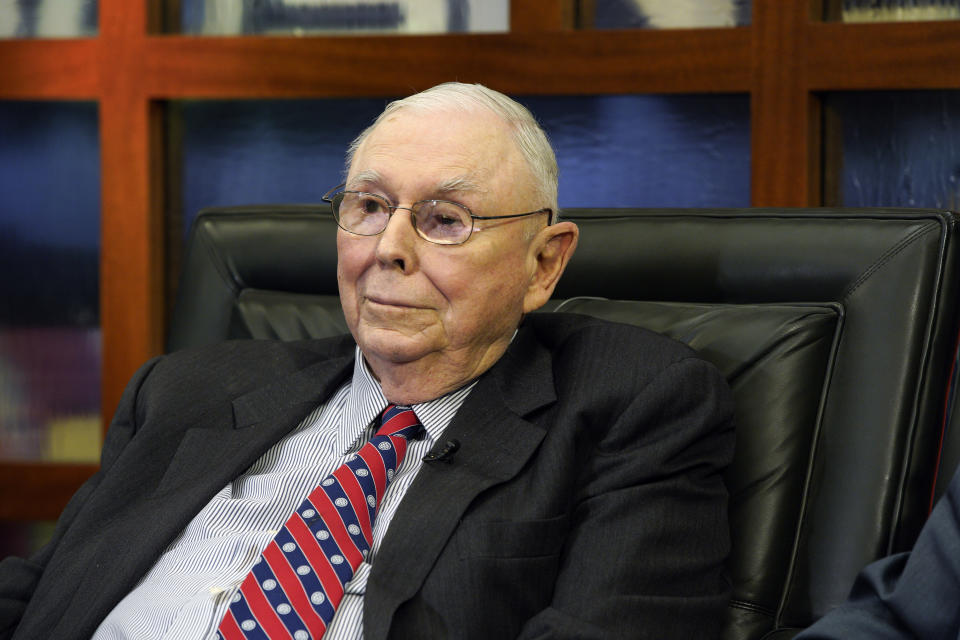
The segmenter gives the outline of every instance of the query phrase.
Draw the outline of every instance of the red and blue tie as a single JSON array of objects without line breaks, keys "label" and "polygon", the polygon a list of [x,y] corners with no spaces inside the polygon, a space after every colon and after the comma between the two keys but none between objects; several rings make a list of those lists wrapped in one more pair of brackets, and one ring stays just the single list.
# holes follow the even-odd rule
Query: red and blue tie
[{"label": "red and blue tie", "polygon": [[373,538],[373,523],[386,490],[404,458],[408,441],[422,436],[424,429],[410,407],[389,405],[381,415],[381,426],[374,437],[351,459],[322,481],[299,506],[264,550],[241,585],[218,628],[218,637],[224,640],[316,640],[321,638],[344,594],[344,587],[369,552]]}]

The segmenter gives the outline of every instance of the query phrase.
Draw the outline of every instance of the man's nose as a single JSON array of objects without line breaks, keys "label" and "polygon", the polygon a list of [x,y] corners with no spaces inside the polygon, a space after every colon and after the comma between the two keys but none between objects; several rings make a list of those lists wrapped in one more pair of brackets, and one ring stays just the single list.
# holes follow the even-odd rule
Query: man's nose
[{"label": "man's nose", "polygon": [[399,267],[401,271],[407,273],[416,266],[416,244],[418,237],[413,224],[412,213],[409,208],[401,207],[396,207],[377,243],[376,252],[377,259],[384,264],[393,264]]}]

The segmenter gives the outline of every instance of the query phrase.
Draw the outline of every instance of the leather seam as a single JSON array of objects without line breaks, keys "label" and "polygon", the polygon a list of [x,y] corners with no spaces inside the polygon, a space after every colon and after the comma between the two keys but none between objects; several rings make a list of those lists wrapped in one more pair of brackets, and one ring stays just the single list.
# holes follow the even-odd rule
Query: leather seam
[{"label": "leather seam", "polygon": [[824,413],[838,356],[839,344],[843,338],[846,321],[845,305],[837,303],[838,316],[821,394],[813,435],[810,446],[800,502],[796,528],[788,562],[787,572],[784,578],[779,602],[774,615],[775,624],[781,623],[783,612],[795,589],[797,578],[796,569],[799,553],[799,546],[808,523],[809,493],[811,489],[811,480],[817,460],[822,436]]},{"label": "leather seam", "polygon": [[226,256],[221,252],[217,250],[217,245],[210,236],[211,231],[209,230],[203,234],[198,234],[198,238],[203,244],[204,251],[209,257],[222,280],[228,284],[235,299],[246,286],[245,284],[227,263]]},{"label": "leather seam", "polygon": [[729,607],[761,614],[773,618],[776,612],[769,608],[750,602],[742,600],[731,599],[728,604]]},{"label": "leather seam", "polygon": [[931,223],[920,228],[903,239],[884,253],[861,274],[842,294],[841,299],[846,300],[863,284],[879,270],[905,249],[926,234],[940,230],[940,225],[936,223]]}]

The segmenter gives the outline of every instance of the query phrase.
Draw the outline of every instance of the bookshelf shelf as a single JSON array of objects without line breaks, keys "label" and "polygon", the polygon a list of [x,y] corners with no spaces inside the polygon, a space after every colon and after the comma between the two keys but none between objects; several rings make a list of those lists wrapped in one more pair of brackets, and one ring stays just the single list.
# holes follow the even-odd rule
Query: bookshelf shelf
[{"label": "bookshelf shelf", "polygon": [[807,87],[812,91],[836,91],[878,89],[949,89],[960,88],[960,66],[956,62],[960,57],[960,21],[862,24],[814,23],[807,26],[804,62]]}]

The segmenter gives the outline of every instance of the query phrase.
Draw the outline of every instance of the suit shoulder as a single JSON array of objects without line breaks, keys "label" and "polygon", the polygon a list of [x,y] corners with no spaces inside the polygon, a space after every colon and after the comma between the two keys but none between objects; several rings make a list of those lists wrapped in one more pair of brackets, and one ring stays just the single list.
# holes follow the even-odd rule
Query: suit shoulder
[{"label": "suit shoulder", "polygon": [[554,313],[529,317],[529,328],[551,355],[554,381],[558,396],[562,398],[578,397],[585,392],[598,404],[610,402],[616,405],[629,401],[655,381],[697,381],[696,386],[706,388],[721,388],[726,386],[722,376],[715,366],[685,344],[644,328],[576,314]]},{"label": "suit shoulder", "polygon": [[197,389],[218,390],[233,394],[268,383],[279,376],[297,371],[322,360],[351,355],[354,344],[349,335],[331,338],[288,342],[270,340],[236,340],[178,351],[162,357],[150,373],[150,388],[160,392],[179,391],[194,395]]},{"label": "suit shoulder", "polygon": [[595,358],[608,358],[614,361],[639,357],[640,361],[631,361],[631,367],[645,363],[658,369],[683,359],[700,357],[693,349],[681,342],[639,326],[609,321],[576,313],[542,313],[529,315],[525,321],[536,334],[540,341],[552,351],[571,352],[583,351]]}]

